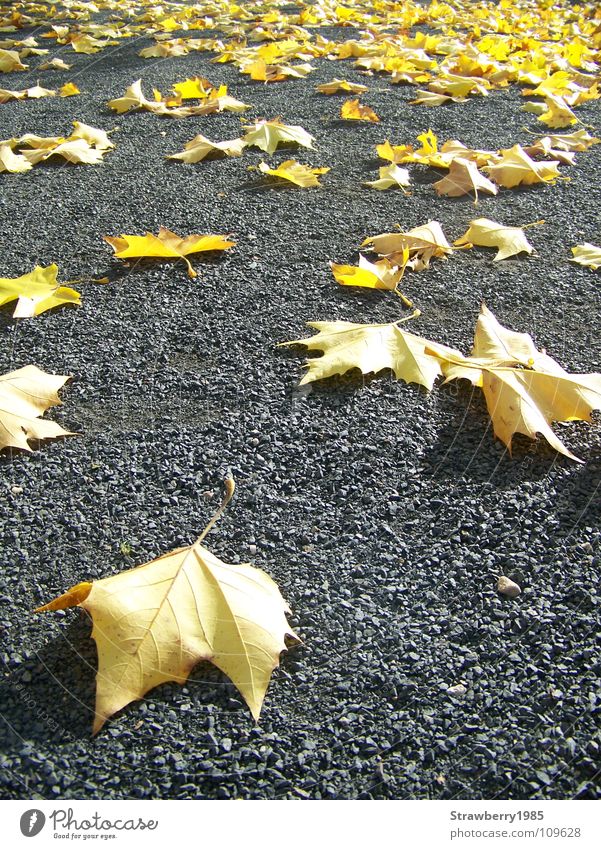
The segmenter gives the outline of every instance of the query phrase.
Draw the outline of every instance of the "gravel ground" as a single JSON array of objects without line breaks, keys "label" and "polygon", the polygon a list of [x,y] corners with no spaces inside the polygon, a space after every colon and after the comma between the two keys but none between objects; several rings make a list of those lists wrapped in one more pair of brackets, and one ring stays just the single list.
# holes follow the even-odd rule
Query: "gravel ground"
[{"label": "gravel ground", "polygon": [[[592,799],[601,796],[599,487],[601,430],[581,422],[559,427],[562,439],[586,464],[558,457],[544,441],[515,440],[513,459],[493,437],[481,394],[463,383],[428,393],[383,374],[362,379],[353,373],[300,393],[302,349],[276,349],[276,343],[305,335],[305,320],[392,321],[400,316],[400,301],[389,293],[344,290],[333,282],[327,261],[356,262],[358,245],[368,235],[438,219],[450,240],[463,235],[471,218],[485,216],[511,225],[546,220],[528,233],[537,254],[495,264],[490,249],[464,251],[404,280],[404,289],[424,313],[411,330],[469,352],[477,312],[483,299],[503,324],[527,333],[571,371],[599,371],[599,277],[568,261],[572,244],[599,241],[599,146],[579,155],[568,182],[508,191],[481,200],[438,198],[430,183],[440,175],[413,166],[414,192],[376,192],[360,184],[377,176],[376,142],[410,143],[426,128],[476,147],[509,147],[543,126],[523,111],[516,88],[434,110],[408,104],[415,90],[363,75],[349,62],[314,61],[318,69],[306,79],[270,85],[251,82],[230,65],[210,65],[210,53],[150,62],[136,55],[150,40],[143,37],[90,57],[68,53],[72,72],[23,73],[2,74],[3,87],[77,82],[82,96],[1,105],[0,136],[68,134],[73,119],[116,131],[114,149],[98,167],[40,165],[26,175],[1,175],[2,276],[18,276],[38,264],[59,263],[61,281],[107,274],[110,285],[82,284],[82,309],[64,308],[18,324],[7,307],[0,314],[2,372],[31,363],[52,372],[74,375],[52,417],[81,436],[43,445],[31,455],[6,451],[0,459],[2,796],[8,798]],[[199,664],[186,686],[164,685],[120,712],[95,739],[91,737],[96,661],[89,620],[81,610],[33,616],[31,610],[81,580],[104,577],[193,541],[220,501],[222,477],[229,466],[238,483],[235,501],[206,544],[229,563],[251,561],[274,577],[293,610],[291,622],[305,642],[281,658],[257,726],[231,684],[211,665]],[[319,190],[278,190],[261,185],[248,166],[288,159],[290,151],[189,165],[164,159],[199,132],[217,140],[240,135],[240,116],[228,114],[175,121],[140,112],[118,116],[104,105],[141,76],[147,92],[199,74],[230,85],[230,93],[252,105],[245,118],[280,116],[316,135],[317,150],[292,152],[303,163],[331,168]],[[199,279],[190,281],[182,264],[143,264],[126,271],[100,236],[156,231],[161,224],[179,233],[233,233],[238,245],[215,261],[198,261]],[[317,95],[314,86],[335,76],[369,84],[364,100],[381,116],[381,124],[343,123],[336,118],[341,100]],[[524,593],[513,601],[495,592],[501,573],[520,583]],[[594,124],[599,110],[594,102],[579,109],[581,120]],[[463,683],[463,696],[448,691]]]}]

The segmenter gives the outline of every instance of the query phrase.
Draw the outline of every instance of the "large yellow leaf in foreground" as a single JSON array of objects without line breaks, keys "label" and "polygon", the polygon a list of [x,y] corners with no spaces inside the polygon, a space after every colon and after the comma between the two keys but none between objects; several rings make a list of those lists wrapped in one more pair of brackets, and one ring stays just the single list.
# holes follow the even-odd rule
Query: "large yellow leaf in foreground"
[{"label": "large yellow leaf in foreground", "polygon": [[0,376],[0,450],[9,446],[31,451],[28,440],[40,440],[73,435],[54,422],[40,418],[48,408],[62,403],[57,392],[69,378],[68,376],[48,374],[31,364],[22,368]]},{"label": "large yellow leaf in foreground", "polygon": [[66,304],[80,305],[81,295],[72,288],[60,285],[57,280],[58,268],[56,263],[44,268],[37,265],[33,271],[16,278],[0,278],[0,307],[12,301],[17,300],[13,318],[26,318],[38,315],[52,308]]},{"label": "large yellow leaf in foreground", "polygon": [[231,241],[220,235],[192,235],[182,238],[166,228],[160,226],[158,237],[148,232],[145,236],[127,235],[123,234],[119,237],[103,236],[104,240],[112,246],[115,252],[115,257],[122,259],[138,259],[145,258],[168,259],[182,259],[188,267],[188,275],[194,279],[198,273],[193,269],[186,256],[200,252],[225,250],[235,245],[235,242]]},{"label": "large yellow leaf in foreground", "polygon": [[285,638],[298,639],[285,618],[289,610],[275,583],[265,572],[248,564],[226,564],[197,542],[190,546],[178,549],[138,567],[98,581],[80,583],[61,596],[37,610],[44,611],[79,606],[89,613],[93,621],[92,636],[97,643],[98,665],[94,733],[98,732],[111,715],[160,684],[171,681],[184,684],[196,663],[211,661],[232,680],[246,702],[254,718],[258,720],[271,674],[278,665],[281,652],[287,649]]}]

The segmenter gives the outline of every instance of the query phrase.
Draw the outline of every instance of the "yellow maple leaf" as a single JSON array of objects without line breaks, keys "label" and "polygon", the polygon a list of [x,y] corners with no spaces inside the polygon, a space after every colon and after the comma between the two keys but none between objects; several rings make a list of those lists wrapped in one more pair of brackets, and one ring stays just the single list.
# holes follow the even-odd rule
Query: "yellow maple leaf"
[{"label": "yellow maple leaf", "polygon": [[320,185],[318,176],[329,171],[329,167],[313,168],[301,164],[294,160],[286,160],[274,169],[271,169],[266,163],[262,162],[258,165],[258,169],[261,173],[291,182],[300,187],[316,187]]},{"label": "yellow maple leaf", "polygon": [[523,111],[532,112],[538,115],[538,120],[553,128],[563,128],[578,123],[578,119],[566,102],[561,96],[557,95],[548,94],[545,99],[545,103],[529,102],[525,104],[521,107]]},{"label": "yellow maple leaf", "polygon": [[157,236],[148,232],[145,236],[127,235],[123,234],[119,237],[103,236],[104,240],[113,247],[115,257],[122,259],[140,259],[144,258],[167,259],[181,259],[186,263],[189,277],[195,278],[198,274],[192,267],[187,257],[198,252],[217,251],[225,250],[237,244],[219,235],[192,235],[182,238],[166,228],[161,226]]},{"label": "yellow maple leaf", "polygon": [[39,70],[70,70],[71,66],[58,57],[53,57],[53,58],[39,65]]},{"label": "yellow maple leaf", "polygon": [[13,447],[28,451],[32,450],[28,444],[30,440],[41,440],[74,435],[53,421],[40,418],[48,408],[62,403],[58,395],[58,391],[70,376],[50,375],[32,364],[0,376],[0,448]]},{"label": "yellow maple leaf", "polygon": [[175,39],[157,43],[140,51],[138,55],[144,58],[156,58],[177,57],[187,55],[190,51],[190,47],[180,39]]},{"label": "yellow maple leaf", "polygon": [[72,82],[68,82],[61,87],[58,94],[62,97],[68,97],[80,94],[79,88]]},{"label": "yellow maple leaf", "polygon": [[595,270],[601,266],[601,247],[595,245],[590,243],[584,243],[582,244],[571,248],[573,255],[571,261]]},{"label": "yellow maple leaf", "polygon": [[368,87],[364,85],[334,78],[334,79],[327,83],[316,85],[316,91],[326,95],[331,95],[342,92],[345,93],[360,94],[368,91]]},{"label": "yellow maple leaf", "polygon": [[0,72],[9,72],[26,70],[28,66],[22,63],[20,59],[18,51],[8,50],[0,48]]},{"label": "yellow maple leaf", "polygon": [[507,226],[485,218],[480,218],[471,221],[468,229],[465,234],[454,242],[455,246],[474,245],[498,248],[494,261],[499,261],[523,252],[530,254],[535,250],[528,241],[521,227]]},{"label": "yellow maple leaf", "polygon": [[24,173],[28,171],[34,166],[22,155],[13,151],[11,143],[6,140],[0,143],[0,173],[4,172],[13,173]]},{"label": "yellow maple leaf", "polygon": [[[185,683],[193,668],[201,661],[210,661],[229,677],[246,702],[255,720],[259,717],[272,672],[279,664],[280,654],[288,648],[287,640],[300,641],[285,619],[289,609],[276,584],[264,571],[248,564],[226,564],[200,544],[214,522],[215,518],[194,544],[174,550],[140,566],[96,581],[79,583],[51,602],[38,608],[36,612],[57,610],[78,606],[89,614],[93,622],[92,636],[97,646],[98,666],[93,734],[97,733],[111,715],[160,684],[167,682]],[[227,494],[234,491],[232,480]]]},{"label": "yellow maple leaf", "polygon": [[73,121],[74,130],[69,138],[72,139],[83,139],[90,145],[102,151],[108,150],[114,148],[114,144],[110,140],[106,131],[78,121]]},{"label": "yellow maple leaf", "polygon": [[246,145],[257,147],[270,154],[274,153],[280,144],[285,145],[294,144],[313,149],[314,137],[300,126],[296,125],[286,125],[278,118],[270,120],[262,119],[244,127],[245,133],[243,140]]},{"label": "yellow maple leaf", "polygon": [[358,99],[350,99],[343,103],[340,110],[340,117],[345,120],[355,120],[378,123],[380,119],[374,111],[368,106],[361,104]]},{"label": "yellow maple leaf", "polygon": [[0,278],[0,307],[12,301],[17,300],[13,318],[26,318],[35,316],[55,307],[67,304],[79,305],[81,297],[79,293],[72,288],[60,285],[57,280],[58,268],[55,263],[45,268],[36,265],[33,271],[16,278]]},{"label": "yellow maple leaf", "polygon": [[78,53],[90,55],[98,52],[106,46],[107,46],[108,42],[102,41],[84,33],[78,33],[72,35],[69,42],[73,50]]},{"label": "yellow maple leaf", "polygon": [[27,90],[17,90],[1,89],[0,87],[0,103],[4,103],[8,102],[12,100],[21,100],[27,98]]},{"label": "yellow maple leaf", "polygon": [[260,57],[252,62],[241,65],[240,69],[241,73],[248,74],[252,80],[264,82],[268,83],[279,82],[289,78],[303,78],[316,69],[308,63],[303,63],[295,65],[290,65],[277,63],[275,64],[265,62],[263,58]]},{"label": "yellow maple leaf", "polygon": [[449,165],[452,160],[458,158],[474,162],[479,169],[484,165],[495,163],[499,156],[498,151],[469,148],[460,141],[455,139],[452,139],[445,142],[440,149],[441,158]]},{"label": "yellow maple leaf", "polygon": [[443,258],[452,253],[452,248],[445,236],[439,221],[430,221],[424,224],[405,232],[379,234],[365,239],[361,246],[369,246],[379,255],[388,257],[391,262],[395,263],[397,257],[403,258],[408,249],[410,256],[419,261],[412,266],[418,270],[429,267],[430,258],[437,257]]},{"label": "yellow maple leaf", "polygon": [[219,142],[213,142],[204,136],[200,134],[185,144],[185,150],[166,157],[170,159],[179,160],[189,163],[196,163],[207,158],[213,158],[225,156],[230,157],[234,157],[241,156],[243,150],[246,144],[241,138]]},{"label": "yellow maple leaf", "polygon": [[478,94],[476,95],[487,96],[491,85],[488,81],[478,77],[474,77],[459,75],[449,73],[440,75],[428,85],[428,89],[437,94],[448,95],[463,98],[469,95]]},{"label": "yellow maple leaf", "polygon": [[498,163],[483,168],[494,182],[503,187],[510,188],[523,184],[528,185],[539,183],[553,183],[559,178],[558,161],[542,162],[535,162],[520,145],[516,144],[511,149],[501,149]]},{"label": "yellow maple leaf", "polygon": [[552,358],[537,350],[527,334],[515,334],[503,327],[484,306],[490,320],[477,325],[473,357],[451,356],[441,365],[447,382],[460,378],[466,379],[483,390],[495,434],[507,447],[511,454],[512,438],[517,432],[535,440],[537,433],[541,433],[556,451],[576,461],[581,462],[564,444],[549,426],[556,421],[591,421],[591,410],[601,409],[601,374],[569,374]]},{"label": "yellow maple leaf", "polygon": [[57,155],[61,156],[66,160],[74,164],[98,164],[102,162],[105,150],[99,150],[92,146],[83,138],[74,138],[65,140],[51,148],[22,149],[20,153],[33,165],[46,160],[53,156]]},{"label": "yellow maple leaf", "polygon": [[107,105],[120,114],[135,109],[142,109],[160,115],[177,119],[199,115],[205,115],[225,111],[242,112],[250,106],[228,95],[226,86],[211,90],[208,97],[202,100],[199,105],[183,106],[178,106],[182,99],[178,95],[163,101],[161,93],[155,90],[155,100],[151,101],[144,94],[141,87],[140,78],[127,88],[124,96],[109,101]]},{"label": "yellow maple leaf", "polygon": [[548,141],[549,148],[560,150],[576,152],[588,150],[594,144],[600,143],[601,139],[591,136],[585,129],[581,129],[570,134],[550,134],[536,140],[535,145],[544,141]]},{"label": "yellow maple leaf", "polygon": [[206,78],[194,77],[181,82],[175,83],[172,87],[181,100],[190,99],[206,99],[213,90],[214,92],[214,87]]},{"label": "yellow maple leaf", "polygon": [[386,190],[394,186],[395,187],[403,189],[410,184],[410,176],[408,170],[400,167],[392,161],[390,164],[379,168],[379,179],[372,181],[366,181],[364,184],[378,190]]},{"label": "yellow maple leaf", "polygon": [[462,97],[439,93],[433,91],[418,89],[416,92],[416,97],[412,100],[408,102],[413,105],[424,105],[430,107],[438,107],[450,102],[463,103],[467,101],[467,97]]},{"label": "yellow maple leaf", "polygon": [[397,322],[385,324],[360,324],[344,321],[307,322],[308,326],[318,331],[314,337],[286,342],[281,345],[302,345],[310,351],[322,352],[323,356],[309,359],[306,363],[307,372],[299,383],[301,385],[345,373],[356,368],[364,374],[377,373],[385,369],[391,369],[396,377],[410,383],[414,382],[431,390],[435,380],[442,372],[441,366],[442,358],[454,355],[458,352],[402,330]]},{"label": "yellow maple leaf", "polygon": [[382,144],[376,145],[376,151],[380,157],[398,164],[407,163],[416,163],[433,167],[449,168],[449,158],[439,153],[437,137],[431,129],[417,136],[417,140],[422,144],[417,150],[411,145],[402,145],[394,146],[390,144],[388,140]]},{"label": "yellow maple leaf", "polygon": [[491,194],[497,194],[498,190],[497,186],[481,174],[474,162],[456,156],[450,163],[448,174],[440,180],[433,183],[433,186],[439,195],[456,197],[474,193],[475,198],[474,203],[478,203],[478,190]]},{"label": "yellow maple leaf", "polygon": [[392,264],[385,259],[373,264],[362,255],[359,255],[359,266],[339,264],[331,262],[330,266],[335,279],[341,285],[395,291],[403,275],[403,268]]}]

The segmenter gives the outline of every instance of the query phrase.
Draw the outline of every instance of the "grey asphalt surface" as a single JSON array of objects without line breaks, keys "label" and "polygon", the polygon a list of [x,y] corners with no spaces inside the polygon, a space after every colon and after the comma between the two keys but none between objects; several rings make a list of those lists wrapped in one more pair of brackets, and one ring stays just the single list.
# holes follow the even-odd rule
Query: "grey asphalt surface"
[{"label": "grey asphalt surface", "polygon": [[[493,436],[481,393],[462,383],[427,392],[383,374],[365,379],[354,372],[299,393],[303,351],[275,345],[308,334],[306,320],[393,321],[404,312],[393,294],[341,289],[332,279],[328,261],[355,262],[364,237],[437,219],[451,241],[477,216],[517,225],[545,219],[527,234],[537,254],[493,264],[491,249],[460,251],[421,274],[407,274],[403,288],[423,313],[410,329],[468,353],[480,303],[484,300],[503,324],[528,333],[569,371],[599,371],[599,275],[568,261],[572,244],[599,241],[599,145],[582,154],[557,185],[505,191],[480,200],[439,198],[430,185],[440,174],[412,165],[413,193],[374,191],[360,184],[377,176],[376,142],[411,143],[425,128],[483,149],[526,143],[544,126],[518,108],[523,101],[515,88],[437,109],[409,105],[415,90],[363,75],[349,62],[318,61],[309,78],[270,85],[251,82],[230,65],[211,65],[209,53],[156,61],[136,55],[151,40],[139,38],[92,56],[70,54],[71,72],[30,72],[1,75],[5,88],[77,82],[83,95],[0,105],[0,137],[67,134],[74,119],[111,131],[116,146],[99,166],[39,165],[26,175],[0,175],[1,277],[18,276],[40,264],[59,263],[61,281],[108,275],[110,284],[81,283],[82,304],[17,323],[6,306],[0,313],[2,373],[29,363],[73,377],[50,416],[80,436],[0,456],[1,797],[6,798],[592,799],[600,797],[601,626],[599,620],[599,481],[601,462],[599,421],[558,426],[558,432],[584,465],[557,456],[545,442],[515,438],[513,458]],[[258,726],[230,683],[209,664],[198,665],[186,686],[164,685],[118,713],[96,738],[91,737],[96,659],[89,620],[81,610],[35,616],[31,611],[79,581],[108,576],[195,540],[220,500],[222,477],[230,467],[239,486],[234,502],[206,544],[226,562],[252,562],[273,576],[293,610],[291,621],[304,643],[286,654],[273,677]],[[316,150],[246,151],[241,158],[189,165],[164,159],[200,132],[216,140],[239,136],[241,116],[226,114],[175,121],[140,112],[118,116],[105,105],[141,76],[147,93],[197,74],[230,86],[230,93],[251,105],[244,118],[281,116],[316,136]],[[179,233],[232,233],[238,244],[220,258],[194,261],[200,276],[190,281],[182,263],[140,264],[126,270],[101,236],[157,231],[161,224]],[[331,167],[319,189],[276,189],[260,183],[248,166],[292,157],[306,164]],[[317,95],[314,86],[335,76],[370,85],[363,100],[381,116],[381,124],[340,123],[338,98]],[[520,583],[523,595],[511,601],[495,591],[501,573]],[[583,122],[598,124],[598,104],[578,109]],[[463,697],[448,692],[463,683]]]}]

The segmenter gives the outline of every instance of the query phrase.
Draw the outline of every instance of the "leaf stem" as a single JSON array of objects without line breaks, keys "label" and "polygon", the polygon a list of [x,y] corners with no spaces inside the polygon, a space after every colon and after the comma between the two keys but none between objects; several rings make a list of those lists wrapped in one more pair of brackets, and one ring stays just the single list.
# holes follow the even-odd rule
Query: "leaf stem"
[{"label": "leaf stem", "polygon": [[414,306],[413,302],[409,299],[397,288],[396,288],[392,291],[400,297],[406,307],[411,308],[415,307]]},{"label": "leaf stem", "polygon": [[235,491],[235,483],[233,475],[229,474],[225,479],[225,493],[221,504],[203,531],[194,543],[196,545],[200,544],[222,515],[230,501]]},{"label": "leaf stem", "polygon": [[412,314],[403,317],[392,323],[395,325],[411,320],[420,316],[422,312],[418,309],[414,309],[414,311]]}]

